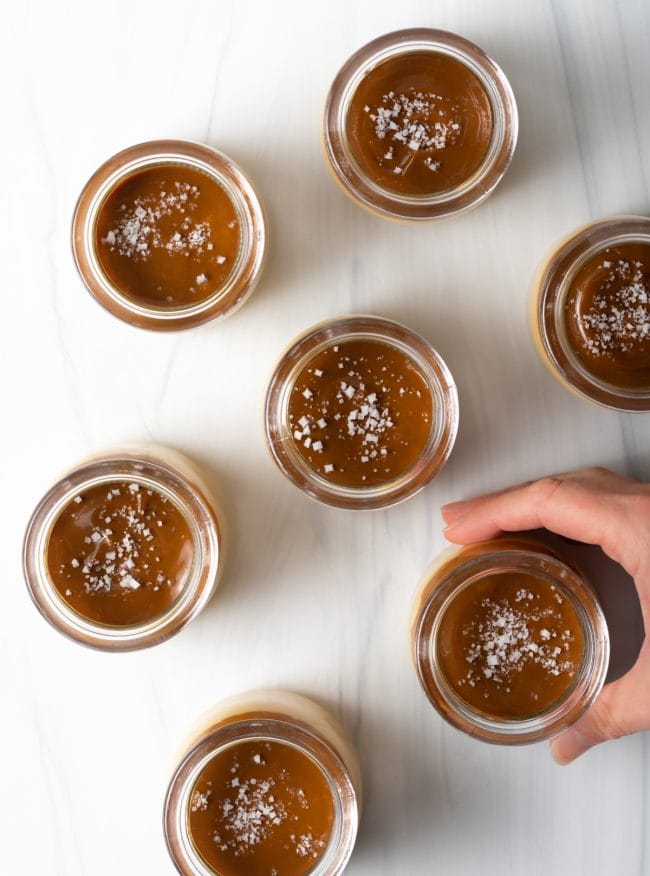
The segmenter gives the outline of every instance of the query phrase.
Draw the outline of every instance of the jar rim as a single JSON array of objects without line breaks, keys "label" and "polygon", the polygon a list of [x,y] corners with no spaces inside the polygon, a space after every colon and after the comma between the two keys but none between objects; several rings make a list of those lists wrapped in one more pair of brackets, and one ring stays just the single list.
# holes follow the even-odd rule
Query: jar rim
[{"label": "jar rim", "polygon": [[[458,429],[459,414],[457,389],[452,374],[442,358],[428,341],[400,323],[380,317],[368,315],[350,315],[324,321],[304,331],[286,348],[274,370],[265,397],[264,416],[267,447],[276,466],[300,490],[311,498],[336,507],[353,510],[369,510],[387,507],[410,498],[426,486],[442,469],[452,452]],[[397,477],[380,485],[356,487],[344,486],[328,480],[318,474],[296,450],[288,419],[289,398],[296,381],[315,355],[335,343],[359,339],[383,343],[400,351],[412,361],[425,381],[431,394],[434,413],[428,441],[414,465]]]},{"label": "jar rim", "polygon": [[646,412],[650,410],[650,387],[639,389],[620,387],[602,380],[592,373],[577,356],[568,339],[564,323],[563,312],[570,286],[577,273],[590,258],[609,246],[627,242],[650,242],[650,217],[631,215],[622,215],[604,218],[580,227],[554,247],[543,263],[534,285],[536,296],[532,314],[545,358],[553,371],[571,389],[583,398],[615,410],[630,412]]},{"label": "jar rim", "polygon": [[[96,301],[115,316],[137,327],[154,330],[181,330],[195,327],[215,319],[225,318],[241,306],[252,293],[259,279],[266,255],[267,232],[264,211],[258,196],[249,179],[239,166],[223,152],[205,144],[182,140],[157,140],[142,143],[126,148],[106,160],[94,173],[83,187],[73,213],[71,239],[74,261],[82,281]],[[96,245],[96,226],[107,197],[128,178],[144,170],[161,165],[183,165],[209,176],[226,192],[237,214],[241,232],[238,254],[231,270],[223,285],[207,298],[199,302],[170,306],[147,304],[127,295],[107,275],[98,256]]]},{"label": "jar rim", "polygon": [[259,716],[252,715],[230,718],[203,736],[190,747],[174,771],[166,793],[163,815],[163,827],[168,851],[177,869],[185,876],[214,876],[214,872],[201,857],[192,840],[187,817],[191,792],[203,768],[218,754],[240,743],[259,739],[291,746],[302,753],[318,767],[327,782],[334,806],[335,818],[326,849],[311,872],[315,876],[335,876],[343,871],[353,851],[358,827],[358,801],[351,775],[342,757],[328,740],[304,721],[277,713],[263,711]]},{"label": "jar rim", "polygon": [[[609,662],[609,636],[606,620],[593,590],[579,572],[556,556],[529,548],[491,548],[487,553],[465,559],[446,573],[423,601],[419,608],[412,639],[413,659],[419,681],[429,701],[444,719],[457,728],[486,742],[509,745],[528,744],[550,738],[570,726],[591,706],[604,684]],[[539,713],[520,719],[502,719],[480,712],[469,705],[452,688],[437,661],[437,637],[446,611],[461,591],[492,574],[503,572],[519,572],[523,570],[547,581],[558,589],[570,603],[578,618],[583,636],[583,650],[581,664],[572,682],[559,698]],[[424,585],[436,572],[427,570]]]},{"label": "jar rim", "polygon": [[[503,177],[513,157],[518,134],[518,115],[515,97],[507,77],[497,63],[479,47],[465,38],[451,32],[428,28],[413,28],[388,33],[365,44],[349,57],[337,73],[328,93],[324,109],[322,133],[324,149],[331,170],[344,191],[362,206],[385,218],[424,221],[447,218],[474,208],[491,194]],[[446,191],[428,196],[408,195],[392,191],[375,183],[357,162],[347,140],[347,111],[357,87],[369,71],[390,58],[417,51],[429,51],[450,56],[462,63],[476,76],[484,90],[491,106],[493,127],[490,145],[479,168],[463,183]]]},{"label": "jar rim", "polygon": [[[216,588],[221,573],[223,533],[222,522],[214,507],[214,498],[195,475],[191,464],[187,471],[150,452],[121,451],[103,453],[72,468],[47,491],[38,503],[29,520],[23,541],[23,572],[29,594],[39,612],[58,631],[74,641],[98,650],[127,651],[153,646],[176,634],[204,608]],[[128,480],[155,490],[170,501],[183,517],[192,534],[193,557],[189,575],[180,593],[166,610],[144,621],[129,625],[111,625],[93,621],[71,607],[59,593],[50,576],[47,563],[48,543],[53,526],[81,489],[123,480]],[[173,450],[175,461],[182,465],[190,462]]]}]

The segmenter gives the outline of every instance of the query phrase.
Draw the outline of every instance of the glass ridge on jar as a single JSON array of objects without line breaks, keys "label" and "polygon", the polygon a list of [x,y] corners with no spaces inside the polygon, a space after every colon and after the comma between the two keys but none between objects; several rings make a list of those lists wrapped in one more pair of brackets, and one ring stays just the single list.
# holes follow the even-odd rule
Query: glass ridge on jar
[{"label": "glass ridge on jar", "polygon": [[[266,255],[266,223],[262,207],[253,186],[239,167],[225,154],[207,145],[179,140],[158,140],[135,145],[119,152],[104,163],[93,175],[84,187],[76,205],[72,222],[72,251],[80,276],[88,290],[103,307],[115,316],[139,328],[162,331],[173,331],[192,328],[229,315],[242,306],[252,293],[259,279]],[[128,180],[140,172],[157,167],[177,166],[192,169],[216,182],[229,198],[236,213],[240,230],[239,248],[234,264],[223,285],[208,298],[193,303],[165,306],[136,300],[115,285],[102,266],[97,250],[96,233],[99,218],[109,196]]]},{"label": "glass ridge on jar", "polygon": [[[530,536],[512,535],[465,547],[448,549],[430,564],[413,599],[410,629],[410,645],[413,664],[421,686],[429,701],[444,719],[458,729],[485,742],[508,745],[527,744],[547,739],[560,733],[580,718],[593,702],[604,684],[609,662],[609,637],[606,621],[594,592],[578,571],[565,563],[549,548]],[[463,700],[448,681],[442,668],[438,650],[441,625],[448,608],[464,589],[485,578],[504,573],[518,573],[547,582],[566,599],[578,618],[582,635],[582,659],[577,671],[563,695],[545,710],[521,719],[503,719],[478,711]]]},{"label": "glass ridge on jar", "polygon": [[337,876],[345,869],[354,848],[361,808],[361,772],[357,753],[340,724],[329,711],[309,698],[289,691],[265,689],[238,694],[219,702],[201,718],[189,735],[169,785],[164,806],[163,827],[168,850],[178,872],[186,876],[214,876],[214,871],[201,857],[192,840],[189,824],[190,798],[198,777],[212,758],[244,741],[277,742],[294,748],[319,767],[327,781],[334,805],[334,822],[327,847],[310,872],[314,876]]},{"label": "glass ridge on jar", "polygon": [[573,280],[584,265],[601,251],[617,245],[629,243],[644,243],[650,245],[650,219],[642,216],[616,216],[592,222],[573,231],[554,246],[535,274],[531,287],[529,321],[534,343],[540,358],[559,382],[579,397],[616,410],[634,412],[650,411],[650,388],[627,388],[609,383],[590,372],[574,351],[568,337],[565,318],[566,304]]},{"label": "glass ridge on jar", "polygon": [[[155,445],[140,446],[134,445],[95,455],[70,470],[43,496],[33,513],[26,529],[23,548],[23,565],[25,580],[32,600],[41,614],[54,628],[76,642],[99,650],[112,651],[130,651],[159,644],[179,632],[204,609],[217,588],[223,569],[224,535],[224,517],[213,491],[193,462],[177,451]],[[144,621],[129,625],[110,625],[89,619],[73,609],[57,590],[48,570],[48,543],[53,528],[62,513],[84,489],[122,481],[151,489],[168,501],[178,510],[191,532],[193,553],[189,574],[178,596],[165,611]]]},{"label": "glass ridge on jar", "polygon": [[[411,497],[421,490],[438,474],[449,458],[456,438],[459,414],[457,390],[451,373],[441,357],[425,339],[398,323],[383,318],[366,315],[350,315],[321,323],[309,329],[295,340],[282,355],[273,373],[266,393],[264,417],[267,444],[274,461],[282,473],[305,494],[316,500],[341,508],[363,510],[387,507]],[[327,479],[313,469],[301,455],[295,444],[289,419],[289,407],[292,391],[302,372],[320,352],[348,341],[366,341],[389,346],[400,352],[414,364],[421,374],[431,394],[433,413],[428,441],[414,465],[399,476],[382,484],[361,487],[340,485]]]},{"label": "glass ridge on jar", "polygon": [[[327,163],[337,181],[346,193],[362,206],[385,218],[420,221],[446,218],[473,208],[486,199],[499,183],[508,168],[515,150],[518,131],[518,116],[515,98],[506,76],[497,64],[479,47],[460,36],[445,31],[426,28],[417,28],[393,32],[380,37],[363,46],[348,59],[335,77],[325,103],[322,136]],[[492,136],[485,156],[478,169],[462,183],[448,190],[429,195],[410,195],[396,193],[376,183],[360,166],[351,149],[347,133],[347,117],[352,98],[365,76],[383,62],[402,55],[417,52],[444,55],[461,63],[476,77],[486,93],[492,111]]]}]

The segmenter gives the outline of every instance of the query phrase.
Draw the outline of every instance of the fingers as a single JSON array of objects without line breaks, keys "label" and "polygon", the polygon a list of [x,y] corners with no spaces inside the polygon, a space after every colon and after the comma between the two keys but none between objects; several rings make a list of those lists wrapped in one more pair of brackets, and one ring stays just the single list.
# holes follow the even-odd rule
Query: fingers
[{"label": "fingers", "polygon": [[551,753],[556,762],[562,765],[570,763],[594,746],[602,742],[650,728],[650,661],[647,653],[627,675],[605,687],[593,705],[576,724],[551,741]]},{"label": "fingers", "polygon": [[[624,493],[637,492],[639,484],[602,467],[593,467],[574,471],[557,474],[551,479],[564,481],[570,480],[583,485],[594,490]],[[527,481],[491,493],[461,501],[450,503],[441,508],[441,512],[444,522],[448,525],[455,523],[475,508],[499,497],[533,486],[541,481]]]},{"label": "fingers", "polygon": [[[585,495],[585,490],[559,477],[550,477],[515,489],[471,501],[466,509],[455,507],[456,516],[446,530],[446,537],[455,542],[474,542],[491,538],[504,531],[519,531],[546,527],[562,535],[595,544],[601,534],[605,523],[599,508],[595,507],[592,494]],[[576,514],[579,509],[583,514]]]},{"label": "fingers", "polygon": [[441,508],[441,514],[445,523],[449,527],[467,515],[469,511],[486,501],[522,488],[531,484],[532,482],[527,482],[505,488],[482,496],[475,497],[470,499],[447,504]]},{"label": "fingers", "polygon": [[606,552],[629,569],[623,558],[631,552],[624,549],[630,537],[624,514],[612,488],[613,484],[633,484],[603,469],[547,478],[463,503],[454,503],[442,510],[447,527],[444,534],[450,542],[465,544],[491,539],[501,533],[545,528],[567,538],[585,543],[601,545]]}]

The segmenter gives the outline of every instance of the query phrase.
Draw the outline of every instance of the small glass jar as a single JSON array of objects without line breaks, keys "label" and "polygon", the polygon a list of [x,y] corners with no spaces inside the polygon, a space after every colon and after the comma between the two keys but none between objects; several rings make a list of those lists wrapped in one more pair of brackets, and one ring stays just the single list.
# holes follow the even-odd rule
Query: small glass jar
[{"label": "small glass jar", "polygon": [[[130,147],[113,156],[96,171],[84,187],[76,206],[72,223],[72,250],[80,276],[89,291],[99,303],[115,316],[137,327],[161,331],[188,329],[231,314],[245,302],[256,286],[263,266],[266,248],[266,232],[264,214],[256,192],[240,168],[226,155],[207,145],[177,140],[161,140],[148,142]],[[102,266],[97,250],[97,222],[107,198],[130,177],[144,170],[171,164],[192,169],[213,179],[228,196],[233,205],[241,233],[237,255],[225,282],[212,296],[200,301],[172,306],[144,303],[127,295],[111,280]]]},{"label": "small glass jar", "polygon": [[[94,456],[71,470],[48,491],[38,504],[27,526],[23,549],[23,565],[25,578],[30,595],[40,613],[57,630],[73,640],[96,649],[108,651],[128,651],[156,645],[176,634],[204,609],[217,587],[223,564],[224,520],[213,492],[193,463],[177,451],[157,446],[139,447],[134,446]],[[112,626],[90,620],[73,609],[63,598],[55,586],[48,568],[48,545],[53,528],[64,509],[69,508],[81,492],[98,486],[123,481],[156,492],[172,505],[186,523],[192,537],[192,559],[187,578],[180,593],[167,610],[145,621],[132,625]]]},{"label": "small glass jar", "polygon": [[311,873],[315,876],[332,876],[342,873],[352,853],[356,837],[361,805],[361,775],[357,753],[338,721],[324,708],[306,697],[290,692],[275,690],[259,690],[233,696],[219,703],[199,723],[187,741],[179,764],[175,770],[168,789],[164,809],[163,827],[168,850],[177,869],[184,876],[214,876],[214,872],[198,853],[192,840],[189,824],[190,800],[195,783],[206,764],[218,754],[240,743],[249,741],[276,742],[295,748],[320,769],[327,781],[334,805],[334,817],[329,842]]},{"label": "small glass jar", "polygon": [[[547,547],[533,538],[521,536],[508,536],[488,542],[447,550],[430,565],[414,598],[410,632],[411,653],[417,676],[428,699],[446,721],[468,734],[486,742],[508,745],[533,743],[555,736],[573,724],[592,704],[604,684],[609,662],[609,637],[605,619],[594,592],[577,570],[566,564]],[[518,573],[546,582],[572,607],[578,620],[582,638],[582,653],[578,668],[564,694],[544,710],[522,719],[498,719],[473,708],[461,698],[448,680],[442,668],[439,650],[441,624],[448,608],[463,590],[487,577],[501,574]]]},{"label": "small glass jar", "polygon": [[[426,340],[409,329],[393,321],[373,316],[360,315],[343,317],[314,326],[294,341],[281,357],[270,381],[265,400],[265,426],[267,443],[272,457],[279,468],[299,489],[312,498],[337,507],[356,510],[377,509],[392,505],[411,497],[425,487],[439,472],[450,456],[457,435],[459,413],[457,390],[451,373],[440,356]],[[289,419],[289,403],[296,381],[312,359],[324,349],[348,341],[373,341],[393,347],[413,362],[423,378],[431,395],[433,414],[428,441],[414,465],[397,478],[378,485],[357,487],[339,485],[325,478],[310,466],[296,448]]]},{"label": "small glass jar", "polygon": [[[513,157],[518,131],[518,115],[514,95],[506,76],[497,64],[477,46],[456,34],[428,28],[416,28],[389,33],[370,42],[354,53],[337,74],[329,91],[324,109],[323,140],[328,165],[345,192],[358,203],[385,218],[408,220],[431,220],[449,217],[475,207],[490,195],[505,173]],[[379,64],[400,55],[428,52],[446,56],[461,63],[477,77],[489,100],[492,118],[492,135],[485,155],[478,169],[460,184],[448,190],[429,195],[413,195],[399,194],[377,184],[360,166],[351,149],[347,131],[347,120],[351,101],[361,81]]]},{"label": "small glass jar", "polygon": [[650,243],[650,219],[642,216],[618,216],[590,223],[573,232],[556,245],[535,274],[530,295],[530,326],[536,348],[543,361],[560,383],[581,397],[613,409],[632,412],[650,411],[650,388],[628,388],[611,384],[591,373],[577,355],[568,337],[565,319],[568,298],[572,284],[578,273],[588,261],[607,248],[630,243]]}]

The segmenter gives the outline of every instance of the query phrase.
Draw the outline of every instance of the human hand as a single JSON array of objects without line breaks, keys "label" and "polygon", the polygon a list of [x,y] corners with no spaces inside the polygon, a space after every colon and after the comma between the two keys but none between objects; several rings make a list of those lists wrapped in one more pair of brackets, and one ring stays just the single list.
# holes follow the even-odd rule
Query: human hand
[{"label": "human hand", "polygon": [[[442,508],[446,539],[457,544],[468,544],[490,539],[502,533],[544,528],[567,538],[599,546],[632,576],[638,593],[646,632],[650,632],[650,485],[638,483],[602,468],[592,468],[546,478],[466,501],[452,503]],[[647,634],[635,665],[621,678],[605,686],[590,709],[571,727],[551,741],[551,753],[558,763],[566,765],[598,743],[650,728],[650,639]]]}]

